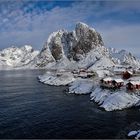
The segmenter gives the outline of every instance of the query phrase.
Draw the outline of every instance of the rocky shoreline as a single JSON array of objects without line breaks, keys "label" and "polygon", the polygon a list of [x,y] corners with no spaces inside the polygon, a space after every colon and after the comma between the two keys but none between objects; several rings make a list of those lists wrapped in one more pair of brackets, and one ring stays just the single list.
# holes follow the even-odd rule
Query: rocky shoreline
[{"label": "rocky shoreline", "polygon": [[68,85],[68,93],[79,94],[90,94],[90,100],[91,100],[97,103],[100,107],[105,109],[107,111],[122,110],[128,108],[129,108],[140,105],[140,95],[137,93],[129,93],[124,90],[125,89],[120,89],[113,91],[112,91],[109,89],[103,89],[99,86],[98,81],[100,81],[96,78],[85,78],[87,79],[79,78],[74,78],[73,74],[70,72],[56,73],[50,72],[48,72],[42,76],[40,76],[38,77],[39,81],[45,84],[57,86],[59,86],[64,85],[62,86]]}]

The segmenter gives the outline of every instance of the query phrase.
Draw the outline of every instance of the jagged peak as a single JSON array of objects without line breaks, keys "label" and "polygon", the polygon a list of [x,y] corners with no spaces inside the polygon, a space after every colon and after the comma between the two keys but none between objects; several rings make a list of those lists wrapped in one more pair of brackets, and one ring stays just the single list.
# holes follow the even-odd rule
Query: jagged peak
[{"label": "jagged peak", "polygon": [[80,26],[89,27],[88,25],[82,22],[78,22],[77,21],[76,26]]},{"label": "jagged peak", "polygon": [[27,51],[33,51],[33,47],[30,45],[25,45],[20,48]]},{"label": "jagged peak", "polygon": [[60,30],[53,32],[50,34],[45,44],[49,44],[47,43],[51,42],[52,38],[57,37],[55,36],[59,34],[60,35],[61,35],[66,32],[67,34],[67,30],[63,29],[60,29]]},{"label": "jagged peak", "polygon": [[85,29],[90,29],[94,31],[97,31],[92,27],[90,27],[86,24],[82,22],[77,22],[76,25],[76,29],[83,28],[81,29],[87,28]]}]

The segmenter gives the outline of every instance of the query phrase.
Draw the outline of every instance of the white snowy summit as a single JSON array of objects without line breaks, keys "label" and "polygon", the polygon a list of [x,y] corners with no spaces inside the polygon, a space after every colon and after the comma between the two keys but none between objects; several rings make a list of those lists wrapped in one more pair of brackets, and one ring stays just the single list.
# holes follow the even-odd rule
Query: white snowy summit
[{"label": "white snowy summit", "polygon": [[3,68],[12,68],[21,67],[27,65],[38,55],[39,51],[37,51],[33,50],[32,46],[26,45],[24,46],[23,46],[19,48],[14,46],[4,49],[1,51],[0,52],[0,67]]}]

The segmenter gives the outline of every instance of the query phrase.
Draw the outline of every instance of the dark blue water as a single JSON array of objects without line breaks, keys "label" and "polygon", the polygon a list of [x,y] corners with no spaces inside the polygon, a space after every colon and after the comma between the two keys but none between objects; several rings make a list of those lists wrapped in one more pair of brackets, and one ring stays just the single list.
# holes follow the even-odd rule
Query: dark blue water
[{"label": "dark blue water", "polygon": [[43,85],[37,81],[36,76],[45,72],[42,70],[22,70],[17,71],[1,71],[0,74],[0,138],[66,138],[115,138],[118,133],[131,123],[140,121],[140,111],[137,109],[131,109],[122,111],[112,112],[106,112],[98,107],[95,103],[90,101],[89,95],[75,96],[77,95],[66,94],[62,91],[67,87],[58,87]]}]

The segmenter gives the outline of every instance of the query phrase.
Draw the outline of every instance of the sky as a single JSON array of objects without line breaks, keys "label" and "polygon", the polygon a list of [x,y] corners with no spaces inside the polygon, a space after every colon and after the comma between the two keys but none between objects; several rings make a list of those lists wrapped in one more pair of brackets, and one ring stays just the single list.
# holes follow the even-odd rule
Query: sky
[{"label": "sky", "polygon": [[140,58],[140,1],[138,0],[88,0],[84,1],[72,0],[74,1],[66,0],[57,1],[51,0],[0,0],[0,49],[6,48],[12,46],[12,45],[17,46],[22,46],[26,44],[32,45],[36,49],[41,49],[43,45],[47,40],[48,37],[51,33],[60,29],[65,29],[69,31],[74,30],[76,22],[83,22],[94,28],[101,34],[106,47],[109,47],[119,49],[125,49],[131,52]]}]

